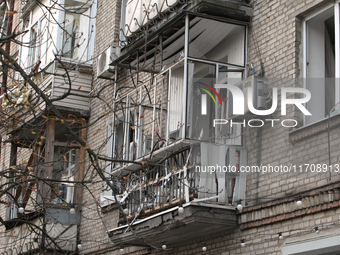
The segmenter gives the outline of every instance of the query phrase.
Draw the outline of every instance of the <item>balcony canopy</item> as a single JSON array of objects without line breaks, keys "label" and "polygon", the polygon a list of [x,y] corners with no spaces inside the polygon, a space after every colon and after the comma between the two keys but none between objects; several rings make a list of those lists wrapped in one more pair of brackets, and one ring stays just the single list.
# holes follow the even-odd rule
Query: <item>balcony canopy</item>
[{"label": "balcony canopy", "polygon": [[[208,51],[215,46],[224,38],[233,33],[233,25],[246,25],[250,22],[251,7],[244,3],[233,1],[195,1],[190,4],[184,4],[184,6],[179,3],[172,8],[177,11],[165,12],[158,16],[150,23],[146,23],[132,33],[122,35],[126,40],[121,42],[122,51],[122,55],[110,64],[133,70],[140,70],[156,72],[163,70],[180,58],[184,56],[186,26],[185,21],[185,15],[189,13],[190,24],[187,25],[190,31],[190,43],[196,44],[195,46],[201,45],[200,49],[195,50]],[[210,38],[204,44],[202,39]],[[134,3],[139,1],[131,1],[129,5]],[[189,52],[194,54],[194,48]],[[138,17],[132,17],[135,21]],[[214,25],[210,24],[215,21]]]}]

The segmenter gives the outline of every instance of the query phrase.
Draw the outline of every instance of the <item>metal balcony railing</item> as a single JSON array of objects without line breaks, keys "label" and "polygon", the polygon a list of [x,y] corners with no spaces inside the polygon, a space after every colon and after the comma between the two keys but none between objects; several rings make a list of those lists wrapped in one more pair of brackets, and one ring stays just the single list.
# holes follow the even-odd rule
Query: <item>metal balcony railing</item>
[{"label": "metal balcony railing", "polygon": [[144,173],[141,171],[133,175],[129,180],[128,185],[131,189],[130,192],[123,203],[125,203],[129,212],[129,215],[133,215],[137,213],[147,213],[150,211],[155,210],[183,202],[191,197],[195,196],[196,191],[196,181],[197,177],[192,166],[191,168],[188,161],[190,149],[187,149],[174,155],[168,159],[166,161],[165,167],[155,167]]}]

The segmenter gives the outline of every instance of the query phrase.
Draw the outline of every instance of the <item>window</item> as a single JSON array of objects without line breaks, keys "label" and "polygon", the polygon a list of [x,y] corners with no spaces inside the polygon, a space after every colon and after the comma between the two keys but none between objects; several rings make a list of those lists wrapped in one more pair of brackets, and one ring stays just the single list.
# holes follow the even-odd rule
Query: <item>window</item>
[{"label": "window", "polygon": [[[55,175],[58,175],[54,178],[59,178],[60,182],[55,184],[56,187],[53,189],[56,191],[55,198],[52,202],[59,203],[73,203],[74,193],[74,183],[69,183],[74,181],[75,170],[76,152],[76,151],[77,150],[73,149],[68,151],[60,157],[60,162],[62,162],[63,163],[59,164],[60,170],[59,169],[55,171]],[[67,182],[62,182],[64,181],[69,181]]]},{"label": "window", "polygon": [[66,11],[65,16],[65,26],[63,36],[63,48],[62,48],[64,56],[71,58],[72,58],[76,50],[75,45],[76,47],[76,38],[79,37],[79,22],[80,16],[79,14],[71,13],[67,13]]},{"label": "window", "polygon": [[28,30],[29,32],[21,36],[22,45],[20,48],[20,64],[25,67],[27,68],[27,72],[30,73],[30,72],[40,59],[41,34],[41,20],[32,17],[32,14],[30,18],[28,18],[28,17],[24,19],[23,24],[23,30]]},{"label": "window", "polygon": [[38,23],[35,24],[35,25],[31,27],[30,32],[30,48],[29,53],[30,51],[29,58],[30,56],[29,63],[29,68],[32,69],[34,65],[35,65],[39,58],[38,54],[39,52],[37,41],[38,27]]},{"label": "window", "polygon": [[[107,131],[107,136],[106,153],[108,158],[113,159],[123,159],[124,145],[124,127],[123,122],[118,119],[115,119],[114,123],[109,123]],[[111,187],[105,184],[102,190],[101,201],[101,206],[105,206],[116,202]],[[116,168],[120,166],[120,164],[115,162],[107,161],[105,170],[104,174],[107,180],[109,181],[117,187],[116,192],[119,192],[119,183],[111,178],[112,177],[111,172]]]},{"label": "window", "polygon": [[[242,171],[241,168],[247,167],[247,150],[242,148],[216,145],[212,143],[208,143],[202,142],[200,147],[201,153],[199,176],[199,187],[203,187],[199,191],[198,198],[212,197],[218,195],[218,201],[224,203],[233,203],[239,200],[244,200],[246,196],[246,171]],[[216,170],[214,174],[209,173],[209,166]],[[229,167],[230,171],[221,169],[226,166]]]},{"label": "window", "polygon": [[[126,21],[125,23],[126,17],[125,19],[126,13],[126,6],[129,1],[130,3],[130,0],[124,0],[122,1],[121,14],[120,26],[121,28],[120,33],[119,37],[120,36],[119,40],[121,44],[126,40],[125,35],[125,29],[126,31],[125,25]],[[123,46],[122,44],[121,46]]]},{"label": "window", "polygon": [[63,56],[68,58],[80,60],[85,55],[86,57],[86,50],[89,46],[88,42],[87,42],[90,38],[90,24],[91,6],[79,0],[79,1],[66,0],[65,3],[64,21],[64,25],[62,33],[62,44],[61,48]]},{"label": "window", "polygon": [[[106,147],[107,157],[113,159],[123,159],[124,146],[124,127],[123,122],[117,119],[115,121],[115,126],[113,130],[112,126],[113,126],[111,122],[108,127],[107,137],[107,143]],[[117,167],[118,164],[108,161],[106,165],[106,171],[108,177],[109,175],[113,169]]]},{"label": "window", "polygon": [[6,209],[6,220],[9,220],[17,218],[18,212],[18,208],[17,203],[16,205],[13,199],[13,196],[15,196],[16,190],[17,189],[12,189],[10,192],[12,196],[8,196],[7,199],[8,207]]},{"label": "window", "polygon": [[[23,189],[22,188],[24,187],[15,185],[15,183],[21,182],[21,178],[10,178],[8,181],[8,185],[13,187],[8,191],[7,197],[6,216],[6,220],[9,220],[17,218],[20,214],[18,206],[20,206],[19,207],[23,205],[23,194],[21,193]],[[9,175],[13,176],[13,173]]]},{"label": "window", "polygon": [[[71,59],[79,61],[92,61],[93,57],[95,32],[95,26],[96,6],[95,1],[79,0],[64,0],[60,1],[51,1],[51,6],[47,6],[43,7],[38,5],[32,9],[28,8],[23,14],[22,30],[29,31],[21,36],[20,59],[20,65],[27,67],[27,73],[30,73],[32,67],[40,60],[40,68],[42,69],[54,61],[56,56],[62,55],[68,61]],[[60,3],[64,3],[63,9],[59,7]],[[53,12],[46,11],[53,8]]]},{"label": "window", "polygon": [[304,45],[304,75],[306,88],[311,92],[312,98],[307,104],[307,109],[311,112],[312,116],[307,116],[305,120],[305,124],[309,124],[322,119],[331,114],[335,106],[339,101],[339,84],[335,82],[336,78],[340,78],[339,65],[339,58],[335,57],[340,54],[338,45],[340,38],[336,30],[339,30],[339,2],[336,5],[320,11],[317,13],[307,18],[304,22],[304,36],[305,40]]}]

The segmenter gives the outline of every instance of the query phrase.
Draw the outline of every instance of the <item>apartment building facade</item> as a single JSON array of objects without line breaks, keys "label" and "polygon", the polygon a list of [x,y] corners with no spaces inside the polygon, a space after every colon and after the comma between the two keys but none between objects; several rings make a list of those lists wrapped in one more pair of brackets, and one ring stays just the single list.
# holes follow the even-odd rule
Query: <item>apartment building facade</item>
[{"label": "apartment building facade", "polygon": [[[97,157],[95,162],[88,157],[84,160],[75,160],[79,163],[86,162],[84,178],[90,182],[79,195],[80,200],[71,203],[68,197],[59,198],[67,204],[57,215],[69,216],[70,204],[76,205],[76,216],[80,211],[76,237],[70,241],[74,250],[62,251],[84,254],[326,254],[339,254],[339,155],[338,114],[340,64],[339,1],[317,0],[286,1],[272,0],[242,1],[160,1],[116,1],[102,0],[97,2],[92,85],[90,92],[90,114],[78,116],[88,121],[86,146],[77,146],[76,157],[87,150],[95,151]],[[236,104],[236,95],[228,85],[237,86],[236,91],[242,91],[246,102],[249,93],[251,104]],[[62,155],[64,162],[72,162],[72,149]],[[311,98],[307,100],[309,90]]]},{"label": "apartment building facade", "polygon": [[[338,153],[337,115],[339,63],[339,3],[335,1],[129,1],[119,2],[103,1],[98,8],[96,53],[102,62],[102,52],[111,53],[111,79],[98,78],[98,86],[105,87],[113,113],[88,132],[89,143],[114,160],[103,162],[107,178],[116,185],[113,194],[110,188],[98,186],[101,200],[100,217],[96,208],[82,212],[88,219],[95,213],[96,219],[83,224],[80,232],[83,236],[91,234],[96,222],[103,221],[105,228],[96,230],[93,236],[106,244],[99,245],[95,243],[84,244],[83,254],[285,254],[336,254],[338,238],[337,223],[339,216],[338,177],[337,173]],[[253,83],[254,108],[276,110],[265,116],[252,114],[231,119],[232,96],[222,85],[229,84],[245,87]],[[311,99],[302,107],[281,104],[283,96],[303,100],[307,89],[311,94]],[[100,101],[92,100],[92,118],[109,109]],[[207,173],[205,166],[230,166],[238,171]],[[107,27],[107,21],[113,22],[111,31],[98,28]],[[98,129],[106,126],[106,132],[96,133]],[[230,119],[240,123],[230,127]],[[95,67],[99,76],[104,69]],[[272,89],[277,88],[277,100]],[[303,108],[313,115],[307,115]],[[120,210],[117,202],[123,206]]]},{"label": "apartment building facade", "polygon": [[[85,166],[85,145],[87,121],[90,115],[90,100],[88,96],[92,86],[92,63],[94,47],[94,30],[97,2],[91,1],[13,1],[2,2],[2,7],[5,14],[2,24],[1,37],[6,47],[2,47],[1,134],[2,203],[1,208],[1,254],[73,254],[79,251],[80,243],[78,234],[81,220],[79,210],[82,203],[82,182]],[[77,132],[77,136],[71,135]]]}]

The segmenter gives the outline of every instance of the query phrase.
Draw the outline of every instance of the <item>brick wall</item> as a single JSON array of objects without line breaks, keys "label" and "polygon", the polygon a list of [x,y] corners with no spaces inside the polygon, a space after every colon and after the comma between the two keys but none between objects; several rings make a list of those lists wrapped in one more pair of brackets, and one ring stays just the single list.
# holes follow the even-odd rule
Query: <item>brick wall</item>
[{"label": "brick wall", "polygon": [[[4,170],[8,168],[10,164],[10,157],[11,143],[2,143],[1,146],[0,165],[0,169]],[[15,30],[16,27],[20,28],[19,22],[20,23],[21,10],[22,4],[21,6],[21,1],[14,1],[14,10],[12,27],[12,31],[17,33],[18,29]],[[24,160],[27,160],[28,154],[26,149],[22,148],[18,148],[17,158],[17,162],[20,163]],[[17,43],[11,42],[10,51],[11,55],[16,57],[17,59],[18,55],[19,46]],[[6,207],[3,203],[0,207],[0,216],[2,219],[6,219]],[[6,242],[5,238],[0,238],[0,247],[3,248]],[[0,228],[0,232],[3,234],[5,231],[5,226],[1,225]],[[7,136],[2,136],[2,142],[7,140],[10,138]],[[14,74],[11,72],[9,72],[9,77],[13,77]],[[7,197],[3,196],[1,200],[6,201]],[[11,78],[9,78],[9,83],[12,83]],[[1,180],[1,185],[6,181]]]},{"label": "brick wall", "polygon": [[[333,175],[330,182],[328,173],[322,174],[310,172],[306,173],[276,173],[266,174],[250,173],[247,177],[247,205],[251,208],[244,212],[245,216],[257,210],[254,206],[286,198],[291,200],[284,202],[280,212],[273,204],[268,205],[265,216],[258,216],[268,221],[249,224],[255,219],[240,216],[241,228],[230,233],[226,233],[197,240],[190,244],[182,243],[168,251],[154,251],[153,254],[201,254],[202,242],[206,243],[208,250],[203,254],[281,254],[281,245],[294,241],[313,238],[317,236],[313,230],[317,225],[321,231],[318,236],[339,233],[336,223],[339,219],[339,209],[335,206],[329,206],[340,199],[326,201],[327,206],[321,207],[321,201],[317,205],[322,209],[314,211],[308,207],[301,209],[302,213],[295,208],[295,195],[339,180],[338,175]],[[302,70],[301,63],[301,35],[302,17],[332,1],[300,1],[258,0],[252,2],[254,10],[254,16],[249,28],[248,39],[248,57],[249,63],[253,62],[257,72],[269,78],[284,78],[291,79],[301,77]],[[322,128],[317,133],[306,128],[302,130],[302,135],[310,131],[310,135],[292,142],[293,134],[291,128],[284,128],[278,125],[273,129],[268,122],[262,129],[248,129],[245,133],[245,146],[248,151],[248,165],[299,165],[307,163],[315,163],[328,164],[328,137],[327,128]],[[81,238],[95,240],[91,242],[84,242],[84,253],[102,252],[106,254],[119,254],[112,251],[105,252],[105,248],[111,249],[112,245],[108,239],[105,231],[116,226],[118,219],[117,211],[102,214],[97,205],[89,193],[84,191],[84,207],[82,215]],[[106,47],[113,43],[114,31],[118,31],[119,17],[119,4],[113,1],[99,1],[97,20],[96,55],[100,54]],[[89,128],[88,139],[91,148],[105,154],[105,147],[103,143],[106,137],[106,127],[112,116],[108,115]],[[330,132],[331,160],[333,164],[338,162],[340,156],[339,147],[338,123],[335,123]],[[104,102],[93,98],[91,122],[108,109]],[[289,107],[285,118],[298,118],[301,126],[301,115],[298,109]],[[103,94],[105,101],[112,105],[113,86],[108,86]],[[101,184],[96,184],[90,189],[97,200],[101,191]],[[96,92],[110,81],[95,79]],[[118,86],[132,86],[130,77],[120,82]],[[280,106],[271,118],[280,119]],[[246,247],[240,248],[241,239],[245,239]],[[270,220],[272,215],[278,215],[280,220]],[[277,238],[279,231],[283,233],[284,239]],[[279,86],[291,86],[291,80],[287,80],[287,84]],[[122,77],[128,73],[121,71],[118,76]],[[96,243],[97,240],[108,245]],[[113,31],[105,28],[114,27]],[[96,62],[93,69],[96,70]]]},{"label": "brick wall", "polygon": [[[106,156],[106,146],[108,125],[112,122],[112,114],[107,104],[113,107],[114,87],[113,80],[96,79],[97,61],[97,57],[106,49],[112,45],[118,45],[117,35],[119,34],[121,1],[103,0],[99,0],[98,3],[96,23],[95,59],[93,66],[94,73],[93,90],[93,96],[101,90],[100,94],[101,98],[93,98],[91,101],[91,116],[89,122],[91,126],[88,128],[87,143],[95,152]],[[119,248],[110,241],[106,232],[107,231],[117,226],[119,214],[117,210],[107,212],[103,212],[100,206],[100,197],[105,186],[104,181],[95,182],[101,180],[97,173],[90,168],[87,178],[92,179],[95,184],[89,186],[90,192],[86,189],[84,190],[83,197],[82,222],[80,230],[80,240],[82,240],[82,252],[85,254],[92,254],[96,253],[101,254],[120,254],[114,251]],[[118,85],[122,86],[133,87],[132,81],[130,77],[123,79],[127,72],[119,69],[118,78],[124,80]],[[105,170],[105,162],[101,161],[100,164]],[[125,89],[119,92],[125,94]],[[136,250],[132,246],[130,250]],[[87,164],[86,168],[91,166]]]},{"label": "brick wall", "polygon": [[[302,72],[300,51],[301,45],[301,21],[304,16],[314,10],[330,2],[331,1],[253,1],[254,17],[249,32],[249,63],[254,62],[256,70],[260,72],[261,68],[260,57],[266,78],[299,78]],[[284,128],[278,125],[273,129],[270,123],[266,123],[263,129],[248,130],[246,134],[246,144],[248,151],[248,165],[292,165],[310,164],[315,163],[328,164],[328,137],[327,128],[315,135],[311,135],[305,139],[294,143],[289,141],[289,133],[294,130],[288,128]],[[248,198],[252,199],[259,198],[265,199],[269,196],[273,198],[290,195],[319,185],[328,183],[326,174],[312,173],[308,170],[308,173],[260,174],[249,174],[247,184]],[[339,142],[336,128],[330,131],[331,151],[331,162],[336,163],[339,156],[337,146]],[[285,119],[296,119],[302,115],[300,111],[289,107]],[[280,115],[280,105],[277,111],[272,115],[273,119],[284,119]],[[338,181],[338,176],[332,176],[332,181]],[[288,80],[288,86],[292,86],[292,80]],[[301,131],[303,133],[310,132],[306,129]],[[301,82],[294,86],[302,86]]]}]

